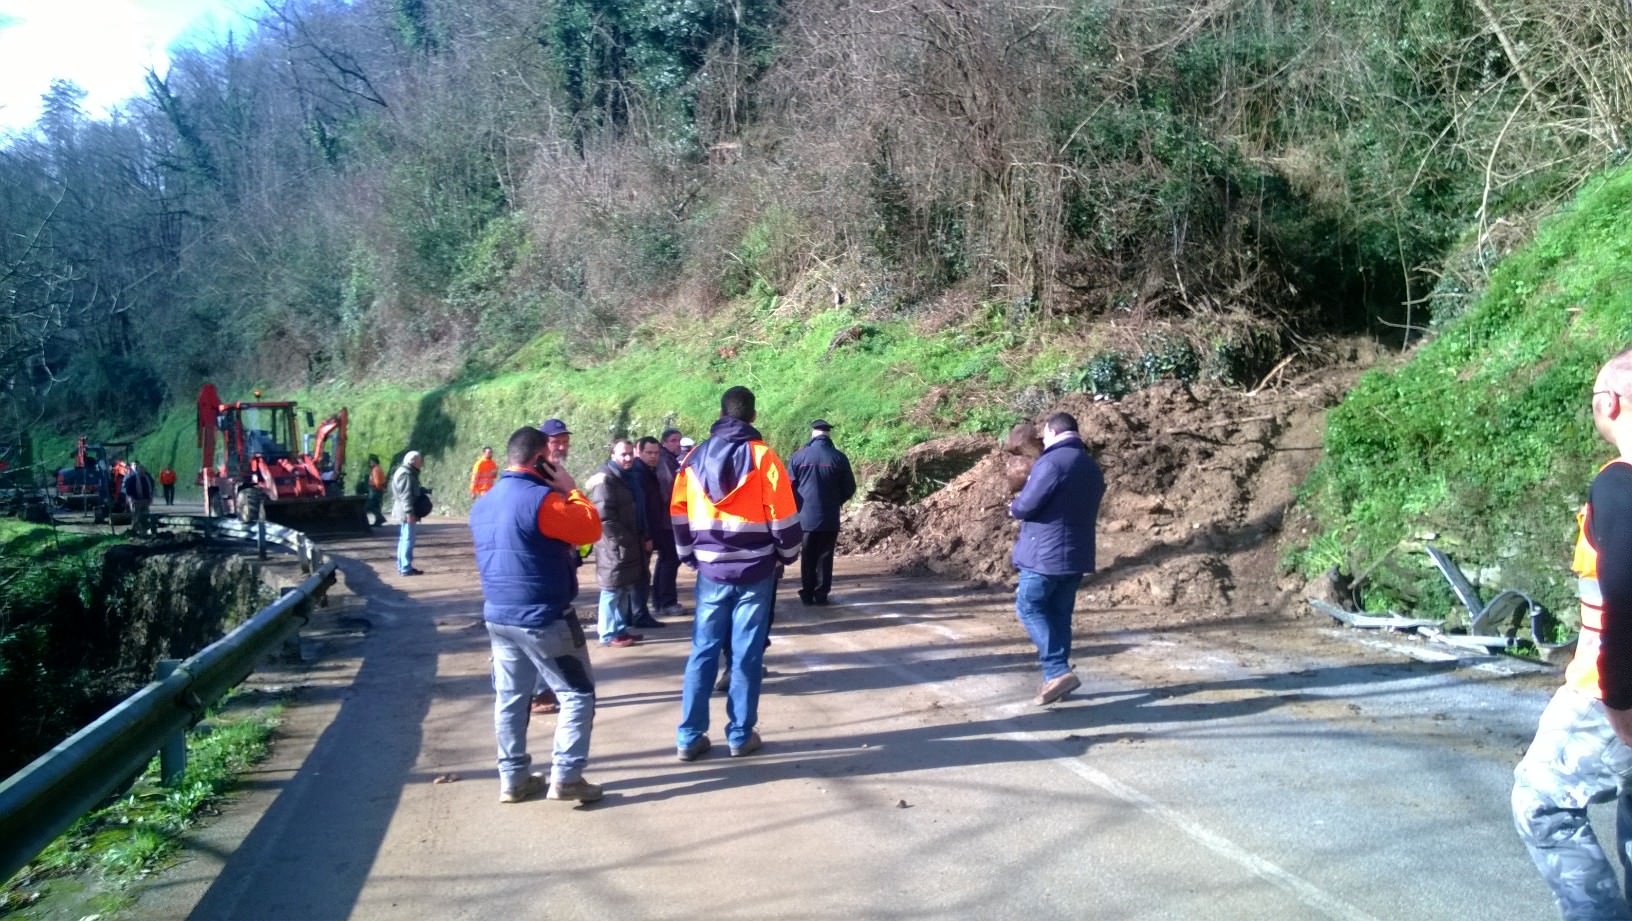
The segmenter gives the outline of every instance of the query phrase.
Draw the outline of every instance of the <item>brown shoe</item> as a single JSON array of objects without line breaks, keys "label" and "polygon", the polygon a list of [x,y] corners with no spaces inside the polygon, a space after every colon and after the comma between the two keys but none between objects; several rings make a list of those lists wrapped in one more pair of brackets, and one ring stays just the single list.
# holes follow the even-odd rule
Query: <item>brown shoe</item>
[{"label": "brown shoe", "polygon": [[541,773],[533,773],[528,775],[517,785],[509,789],[502,791],[499,799],[499,803],[517,803],[525,801],[546,788],[546,776]]},{"label": "brown shoe", "polygon": [[546,794],[546,799],[562,801],[574,801],[582,803],[588,803],[600,800],[603,795],[603,788],[599,785],[591,783],[579,777],[577,780],[551,783]]},{"label": "brown shoe", "polygon": [[1080,679],[1072,672],[1068,672],[1056,678],[1046,682],[1042,685],[1038,694],[1033,700],[1033,704],[1039,706],[1046,706],[1064,698],[1081,685]]},{"label": "brown shoe", "polygon": [[625,648],[633,646],[637,644],[638,640],[628,635],[617,635],[608,640],[602,640],[599,644],[603,647],[616,648]]},{"label": "brown shoe", "polygon": [[553,714],[559,711],[559,704],[553,693],[546,691],[533,697],[530,706],[530,712],[534,714]]}]

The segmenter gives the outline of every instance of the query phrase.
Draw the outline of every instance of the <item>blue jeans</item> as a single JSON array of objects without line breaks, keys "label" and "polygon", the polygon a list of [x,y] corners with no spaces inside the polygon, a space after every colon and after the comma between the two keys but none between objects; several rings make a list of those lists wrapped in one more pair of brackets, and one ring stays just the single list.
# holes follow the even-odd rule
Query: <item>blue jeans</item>
[{"label": "blue jeans", "polygon": [[682,693],[682,717],[677,730],[677,746],[688,747],[709,730],[709,701],[718,670],[722,646],[728,635],[733,652],[726,708],[728,720],[725,729],[727,741],[733,748],[744,743],[757,723],[757,709],[762,679],[763,657],[775,584],[774,576],[745,586],[713,581],[699,573],[696,580],[695,615],[692,648],[685,670]]},{"label": "blue jeans", "polygon": [[400,525],[397,555],[397,565],[399,574],[407,573],[412,567],[416,524],[404,521]]},{"label": "blue jeans", "polygon": [[1083,578],[1082,574],[1050,575],[1022,569],[1016,595],[1017,617],[1038,649],[1044,681],[1052,680],[1070,671],[1071,625],[1076,593]]},{"label": "blue jeans", "polygon": [[570,607],[562,618],[539,629],[486,623],[490,638],[495,694],[495,719],[501,791],[514,789],[525,781],[532,761],[526,745],[530,701],[540,680],[554,691],[560,703],[554,740],[552,782],[571,782],[581,778],[588,754],[595,708],[595,690],[584,633]]},{"label": "blue jeans", "polygon": [[633,618],[635,595],[635,586],[631,584],[614,590],[601,589],[598,610],[598,629],[600,640],[606,642],[617,636],[627,633]]}]

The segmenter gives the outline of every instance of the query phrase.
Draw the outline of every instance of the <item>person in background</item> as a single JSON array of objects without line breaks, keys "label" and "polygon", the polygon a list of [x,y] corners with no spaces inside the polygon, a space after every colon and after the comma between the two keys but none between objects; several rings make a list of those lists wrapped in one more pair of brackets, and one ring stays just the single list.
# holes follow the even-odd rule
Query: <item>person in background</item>
[{"label": "person in background", "polygon": [[1632,891],[1624,888],[1589,823],[1588,805],[1617,799],[1616,852],[1624,866],[1632,852],[1632,654],[1632,348],[1613,357],[1599,370],[1589,400],[1595,429],[1617,454],[1597,471],[1577,520],[1578,528],[1572,568],[1578,577],[1581,631],[1563,682],[1543,711],[1533,742],[1514,771],[1511,808],[1517,830],[1565,921],[1632,918]]},{"label": "person in background", "polygon": [[651,564],[652,553],[666,540],[672,552],[673,534],[668,512],[669,495],[673,490],[665,491],[662,486],[659,472],[661,448],[656,438],[646,436],[639,439],[635,447],[635,458],[631,473],[638,487],[637,496],[641,511],[640,517],[643,534],[641,559],[642,577],[637,589],[635,603],[634,626],[644,629],[660,629],[666,625],[653,614],[653,608],[659,608],[652,589]]},{"label": "person in background", "polygon": [[158,479],[166,506],[173,506],[177,479],[177,475],[172,466],[167,463],[161,470]]},{"label": "person in background", "polygon": [[656,556],[650,590],[651,606],[656,614],[672,617],[682,617],[687,611],[679,602],[677,579],[679,560],[674,545],[672,523],[668,516],[668,505],[672,498],[674,481],[679,467],[682,435],[678,429],[669,428],[664,431],[659,439],[656,472],[662,508],[661,524],[654,527],[652,536]]},{"label": "person in background", "polygon": [[372,526],[377,527],[384,525],[386,521],[382,508],[387,482],[386,473],[377,455],[370,454],[368,460],[369,467],[366,480],[367,498],[365,509],[371,520]]},{"label": "person in background", "polygon": [[493,450],[490,445],[483,448],[480,456],[473,465],[470,482],[470,494],[473,499],[479,498],[494,486],[498,473],[498,467],[493,455]]},{"label": "person in background", "polygon": [[423,455],[418,451],[410,450],[405,455],[401,464],[392,474],[390,483],[393,501],[392,517],[399,523],[399,537],[396,561],[399,575],[416,576],[424,573],[413,566],[413,557],[416,527],[420,520],[414,512],[414,504],[421,491],[420,472],[423,466]]},{"label": "person in background", "polygon": [[[594,507],[586,500],[565,468],[546,462],[546,437],[529,426],[514,432],[507,444],[507,467],[492,489],[474,503],[469,520],[483,594],[483,614],[492,654],[501,803],[519,803],[544,790],[546,799],[589,803],[602,798],[603,788],[584,779],[595,708],[595,688],[586,641],[572,604],[578,591],[576,545],[599,538],[600,522]],[[563,702],[555,731],[551,776],[529,771],[533,760],[527,750],[528,702],[541,676]]]},{"label": "person in background", "polygon": [[840,509],[856,492],[856,482],[847,456],[833,445],[830,435],[832,425],[822,418],[811,422],[811,435],[808,443],[791,457],[788,464],[793,481],[802,532],[800,601],[806,605],[828,605],[832,581],[833,558],[840,525]]},{"label": "person in background", "polygon": [[709,699],[727,634],[733,651],[727,701],[725,735],[733,758],[759,751],[763,741],[756,730],[764,648],[778,564],[788,564],[798,557],[801,536],[795,501],[785,467],[752,424],[756,417],[754,394],[746,387],[734,386],[721,395],[721,417],[711,426],[710,437],[691,451],[679,469],[670,510],[679,558],[697,570],[693,640],[683,682],[681,719],[676,730],[677,758],[690,763],[709,751]]},{"label": "person in background", "polygon": [[141,536],[150,532],[149,514],[154,495],[154,486],[153,479],[139,463],[132,459],[126,468],[120,487],[122,493],[129,505],[132,517],[130,532],[133,536]]},{"label": "person in background", "polygon": [[601,517],[602,533],[594,548],[597,581],[601,589],[598,622],[600,644],[605,647],[624,648],[635,645],[644,637],[631,631],[636,587],[644,572],[640,565],[641,543],[637,498],[624,475],[634,464],[633,443],[620,437],[612,446],[609,460],[595,470],[585,484],[586,492]]},{"label": "person in background", "polygon": [[1076,418],[1067,413],[1056,413],[1046,421],[1043,431],[1044,451],[1034,464],[1019,495],[1010,503],[1009,515],[1021,522],[1011,561],[1020,572],[1016,598],[1017,617],[1037,647],[1044,680],[1033,704],[1043,707],[1064,698],[1082,684],[1069,665],[1075,597],[1084,575],[1095,571],[1095,524],[1105,489],[1103,473],[1079,437]]},{"label": "person in background", "polygon": [[[565,469],[566,460],[570,452],[570,443],[571,433],[569,427],[560,418],[550,418],[540,424],[539,431],[546,436],[546,450],[545,459],[550,463]],[[541,678],[531,704],[531,712],[539,714],[549,714],[559,712],[559,703],[553,692]],[[580,554],[577,565],[582,565],[583,558]]]}]

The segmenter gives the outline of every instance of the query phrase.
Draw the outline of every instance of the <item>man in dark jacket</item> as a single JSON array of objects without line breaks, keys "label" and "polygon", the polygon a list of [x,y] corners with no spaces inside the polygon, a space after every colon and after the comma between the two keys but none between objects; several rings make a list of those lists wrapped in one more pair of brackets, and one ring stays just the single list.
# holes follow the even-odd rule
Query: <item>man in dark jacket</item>
[{"label": "man in dark jacket", "polygon": [[[492,488],[474,503],[469,518],[484,600],[483,615],[490,638],[496,699],[495,713],[501,803],[521,802],[546,788],[547,799],[587,802],[602,798],[602,788],[583,779],[595,707],[595,691],[584,634],[571,603],[577,594],[577,546],[596,540],[602,531],[598,514],[564,468],[546,463],[546,435],[528,426],[512,434],[506,452],[507,466]],[[526,741],[530,699],[541,677],[562,701],[555,734],[552,776],[532,772]]]},{"label": "man in dark jacket", "polygon": [[660,560],[664,545],[673,554],[673,534],[668,511],[669,497],[672,490],[664,490],[661,481],[661,449],[656,438],[644,436],[636,444],[636,455],[632,471],[639,485],[638,497],[641,505],[642,543],[642,578],[637,587],[634,626],[644,629],[656,629],[666,626],[653,613],[664,609],[655,594],[655,580],[651,575],[651,557],[653,549],[658,551]]},{"label": "man in dark jacket", "polygon": [[637,498],[624,476],[634,464],[633,444],[628,439],[620,439],[612,446],[610,459],[592,473],[585,485],[587,493],[600,515],[603,530],[594,550],[597,581],[601,590],[599,606],[599,638],[602,646],[622,648],[634,645],[644,636],[630,631],[633,618],[636,585],[645,577],[640,558],[641,544]]},{"label": "man in dark jacket", "polygon": [[686,611],[679,602],[677,583],[679,560],[674,544],[672,527],[668,515],[668,505],[672,498],[674,481],[679,468],[682,433],[676,428],[665,429],[658,441],[656,473],[663,512],[662,523],[654,529],[653,537],[656,560],[653,570],[650,598],[652,607],[656,614],[673,617],[685,616]]},{"label": "man in dark jacket", "polygon": [[1082,683],[1070,669],[1071,635],[1075,595],[1084,575],[1095,570],[1095,524],[1105,489],[1102,471],[1081,442],[1074,416],[1058,412],[1049,418],[1043,429],[1044,451],[1034,464],[1022,490],[1010,506],[1010,516],[1022,522],[1012,558],[1020,573],[1016,599],[1018,618],[1039,651],[1044,681],[1033,703],[1042,707],[1064,698]]},{"label": "man in dark jacket", "polygon": [[131,461],[129,469],[119,487],[128,502],[132,517],[130,532],[133,536],[140,536],[150,531],[149,514],[153,499],[154,489],[152,477],[135,461]]},{"label": "man in dark jacket", "polygon": [[800,600],[806,605],[828,605],[832,580],[833,555],[840,526],[840,508],[855,494],[856,484],[848,458],[832,444],[830,433],[832,426],[824,418],[811,422],[811,436],[807,444],[790,458],[788,466],[793,481],[802,532]]}]

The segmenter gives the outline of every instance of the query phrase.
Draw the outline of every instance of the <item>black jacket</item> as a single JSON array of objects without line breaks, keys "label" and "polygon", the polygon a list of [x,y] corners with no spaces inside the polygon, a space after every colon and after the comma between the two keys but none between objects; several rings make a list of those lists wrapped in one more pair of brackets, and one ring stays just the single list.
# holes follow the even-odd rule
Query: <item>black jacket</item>
[{"label": "black jacket", "polygon": [[787,467],[793,480],[802,531],[838,531],[840,526],[840,507],[855,494],[856,484],[848,458],[835,447],[828,436],[819,434],[791,457]]}]

